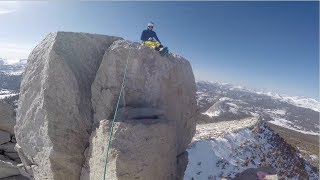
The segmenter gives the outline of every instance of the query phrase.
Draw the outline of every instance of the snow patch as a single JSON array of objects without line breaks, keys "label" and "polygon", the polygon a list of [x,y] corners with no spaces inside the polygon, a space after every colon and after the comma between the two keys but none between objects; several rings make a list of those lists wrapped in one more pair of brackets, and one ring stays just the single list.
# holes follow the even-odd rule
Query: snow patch
[{"label": "snow patch", "polygon": [[218,100],[221,101],[232,101],[232,99],[228,97],[222,97]]},{"label": "snow patch", "polygon": [[211,139],[219,137],[226,134],[226,133],[233,132],[237,131],[244,128],[248,128],[252,127],[258,123],[258,117],[254,117],[252,118],[248,118],[240,120],[226,121],[204,124],[198,124],[196,127],[196,133],[194,136],[193,141],[195,141],[203,139]]},{"label": "snow patch", "polygon": [[201,114],[208,115],[210,117],[216,117],[220,116],[221,113],[222,115],[222,111],[218,110],[217,111],[209,112],[205,112]]},{"label": "snow patch", "polygon": [[320,158],[316,155],[310,155],[310,158],[315,161],[319,159]]},{"label": "snow patch", "polygon": [[266,95],[274,99],[294,105],[300,107],[311,109],[315,111],[320,112],[320,102],[317,101],[317,100],[310,98],[294,96],[280,95],[276,93],[268,92],[256,92],[257,94],[261,94]]},{"label": "snow patch", "polygon": [[23,74],[24,70],[20,70],[14,71],[8,70],[10,71],[0,71],[3,72],[8,75],[15,75],[15,76]]},{"label": "snow patch", "polygon": [[285,119],[279,118],[277,118],[271,121],[268,121],[271,123],[282,127],[296,131],[302,133],[311,135],[315,135],[320,136],[320,133],[311,131],[308,131],[302,130],[303,128],[296,125],[289,121]]},{"label": "snow patch", "polygon": [[275,110],[272,112],[278,115],[282,115],[282,116],[286,115],[286,110],[276,109],[278,110]]},{"label": "snow patch", "polygon": [[0,90],[0,99],[2,99],[13,96],[18,95],[18,93],[14,93],[8,90],[4,89]]}]

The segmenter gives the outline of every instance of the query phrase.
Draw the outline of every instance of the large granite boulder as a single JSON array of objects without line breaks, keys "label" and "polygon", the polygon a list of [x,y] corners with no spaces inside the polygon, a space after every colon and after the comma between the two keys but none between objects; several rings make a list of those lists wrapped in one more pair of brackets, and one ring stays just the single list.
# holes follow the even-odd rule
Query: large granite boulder
[{"label": "large granite boulder", "polygon": [[143,45],[122,40],[116,37],[90,34],[58,32],[49,34],[33,51],[29,57],[27,67],[22,82],[15,131],[18,145],[16,147],[23,165],[20,169],[23,175],[36,179],[91,179],[101,179],[103,173],[107,141],[109,135],[110,127],[121,85],[125,65],[128,59],[128,69],[124,92],[122,97],[111,148],[111,154],[108,164],[109,179],[175,179],[182,176],[176,171],[183,169],[177,165],[179,155],[183,154],[195,131],[196,103],[195,95],[196,89],[194,77],[189,62],[181,57],[173,55],[163,56]]},{"label": "large granite boulder", "polygon": [[136,108],[155,108],[164,112],[165,119],[175,122],[178,153],[184,152],[195,132],[195,124],[196,104],[195,96],[196,90],[194,76],[190,65],[188,61],[179,56],[175,56],[163,57],[149,48],[136,43],[132,43],[123,40],[117,41],[110,47],[105,55],[98,71],[94,82],[92,86],[92,102],[94,114],[94,121],[98,122],[103,119],[112,119],[121,84],[126,62],[128,58],[128,66],[124,92],[124,101],[121,100],[120,107],[124,106],[124,102],[129,106]]},{"label": "large granite boulder", "polygon": [[[189,62],[182,58],[177,56],[162,57],[157,53],[150,49],[141,45],[122,40],[123,41],[116,41],[108,50],[104,57],[92,86],[92,101],[94,116],[94,121],[100,125],[90,139],[90,147],[87,151],[87,161],[83,169],[82,175],[82,179],[98,179],[103,176],[103,166],[105,161],[102,157],[106,156],[106,150],[108,139],[110,122],[113,118],[126,63],[128,60],[127,76],[125,80],[124,94],[120,102],[120,109],[117,117],[116,128],[110,150],[111,155],[108,162],[108,166],[107,179],[152,179],[156,180],[169,179],[176,179],[181,176],[178,171],[182,167],[177,167],[178,156],[184,152],[195,132],[195,117],[196,112],[195,93],[196,91],[194,77]],[[109,120],[102,120],[105,118]]]},{"label": "large granite boulder", "polygon": [[58,32],[56,33],[51,33],[33,50],[28,59],[28,63],[22,79],[17,114],[17,124],[15,128],[16,139],[24,154],[30,163],[25,166],[32,166],[33,174],[35,179],[79,179],[82,164],[84,160],[83,153],[87,145],[91,130],[92,117],[91,98],[91,85],[106,49],[116,40],[121,39],[117,37],[79,33]]}]

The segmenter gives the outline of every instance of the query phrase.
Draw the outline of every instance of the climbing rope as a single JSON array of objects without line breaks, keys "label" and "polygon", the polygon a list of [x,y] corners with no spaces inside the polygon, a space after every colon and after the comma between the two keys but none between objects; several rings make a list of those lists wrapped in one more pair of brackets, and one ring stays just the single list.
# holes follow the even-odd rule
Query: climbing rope
[{"label": "climbing rope", "polygon": [[124,89],[125,84],[125,80],[127,72],[128,62],[130,53],[130,49],[129,51],[129,54],[127,58],[125,68],[120,91],[118,98],[116,107],[114,115],[111,126],[111,129],[109,134],[109,138],[107,146],[107,151],[105,160],[104,169],[104,175],[103,180],[106,180],[107,172],[107,166],[109,154],[110,144],[111,146],[113,132],[114,124],[118,110],[120,100],[122,93]]}]

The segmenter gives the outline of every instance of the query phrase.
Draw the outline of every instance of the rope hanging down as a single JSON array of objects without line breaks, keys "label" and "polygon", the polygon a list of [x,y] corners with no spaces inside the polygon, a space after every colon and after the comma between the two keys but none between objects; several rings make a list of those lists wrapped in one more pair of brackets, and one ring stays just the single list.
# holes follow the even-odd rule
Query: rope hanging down
[{"label": "rope hanging down", "polygon": [[114,115],[111,126],[111,129],[109,134],[109,138],[107,146],[107,151],[105,160],[104,171],[104,175],[103,180],[106,180],[107,172],[107,166],[109,153],[110,145],[111,145],[113,132],[114,124],[116,117],[118,109],[121,96],[124,89],[125,84],[125,80],[127,72],[128,62],[130,53],[130,49],[129,51],[129,54],[127,58],[125,68],[120,91],[118,98],[116,107]]}]

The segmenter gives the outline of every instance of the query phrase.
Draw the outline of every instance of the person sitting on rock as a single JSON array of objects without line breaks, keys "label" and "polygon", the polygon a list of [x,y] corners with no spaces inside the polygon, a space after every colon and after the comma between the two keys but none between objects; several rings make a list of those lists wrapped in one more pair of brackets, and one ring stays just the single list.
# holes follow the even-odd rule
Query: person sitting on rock
[{"label": "person sitting on rock", "polygon": [[164,47],[161,43],[158,37],[157,36],[155,31],[153,31],[154,24],[151,21],[147,26],[147,30],[144,30],[142,33],[141,37],[142,43],[153,49],[158,50],[156,51],[161,51],[165,48]]}]

